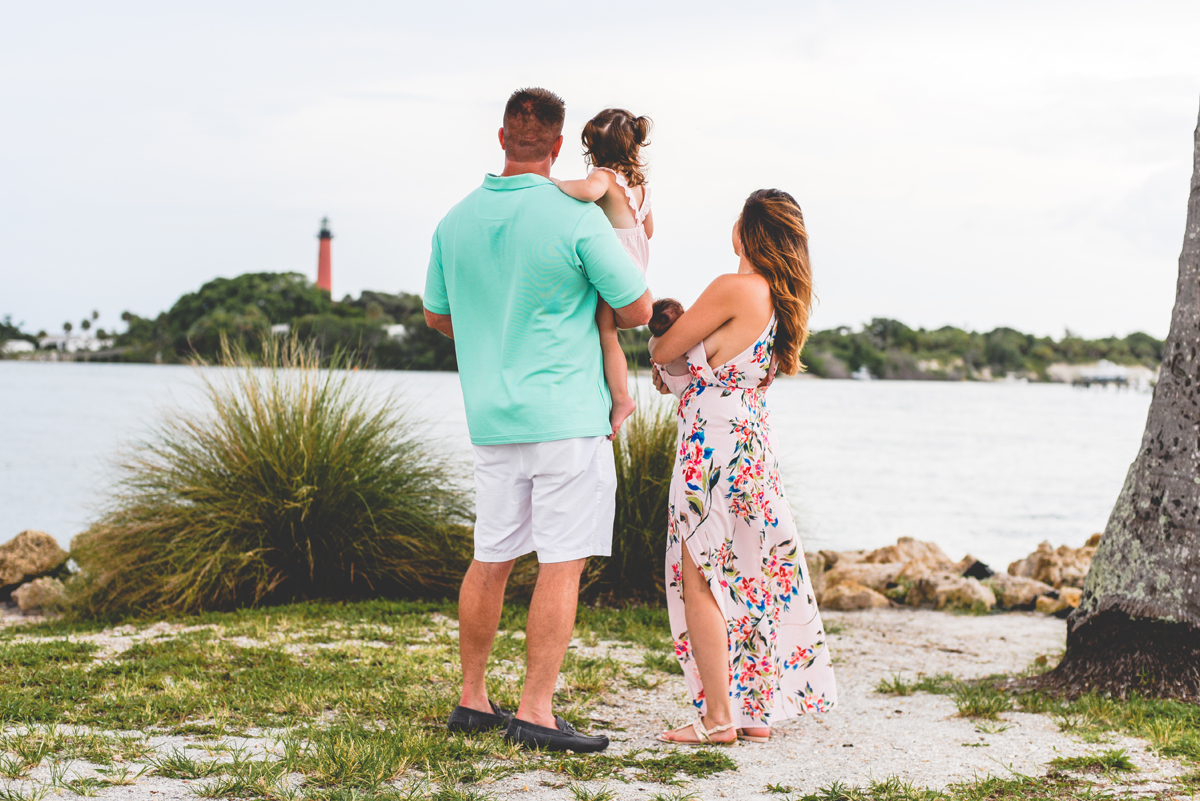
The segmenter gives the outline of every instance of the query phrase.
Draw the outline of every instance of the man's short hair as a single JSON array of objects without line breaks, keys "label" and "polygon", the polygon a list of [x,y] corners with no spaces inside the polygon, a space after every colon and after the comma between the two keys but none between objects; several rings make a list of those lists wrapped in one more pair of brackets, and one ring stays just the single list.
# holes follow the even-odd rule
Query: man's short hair
[{"label": "man's short hair", "polygon": [[506,157],[512,162],[539,162],[550,156],[554,142],[561,135],[565,116],[565,103],[557,94],[542,88],[533,87],[516,90],[506,104],[503,121]]}]

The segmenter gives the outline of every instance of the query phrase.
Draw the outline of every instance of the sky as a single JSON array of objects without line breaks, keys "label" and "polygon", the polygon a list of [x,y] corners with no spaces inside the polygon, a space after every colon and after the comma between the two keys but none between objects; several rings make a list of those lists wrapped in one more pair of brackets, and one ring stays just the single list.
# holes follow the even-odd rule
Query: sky
[{"label": "sky", "polygon": [[716,275],[736,269],[728,233],[747,193],[768,185],[790,191],[805,209],[818,299],[811,323],[818,330],[888,316],[915,326],[1012,327],[1041,335],[1167,334],[1183,232],[1200,90],[1200,2],[829,2],[641,4],[272,2],[134,3],[6,3],[0,38],[0,309],[30,330],[57,330],[97,309],[110,329],[124,310],[151,317],[210,279],[253,271],[299,271],[315,277],[319,220],[332,220],[334,297],[366,290],[422,292],[432,230],[448,209],[503,164],[495,133],[509,92],[542,84],[567,100],[566,143],[553,174],[567,179],[585,174],[577,138],[584,122],[603,107],[621,106],[654,119],[648,158],[656,223],[648,279],[654,293],[691,302]]}]

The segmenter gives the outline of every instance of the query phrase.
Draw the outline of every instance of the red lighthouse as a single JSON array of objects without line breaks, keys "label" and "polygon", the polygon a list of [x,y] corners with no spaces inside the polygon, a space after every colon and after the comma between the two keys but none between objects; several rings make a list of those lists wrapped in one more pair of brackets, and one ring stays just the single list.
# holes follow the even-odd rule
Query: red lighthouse
[{"label": "red lighthouse", "polygon": [[331,246],[332,234],[329,228],[329,222],[327,217],[322,219],[321,229],[318,235],[319,239],[318,271],[316,283],[318,287],[331,294],[332,287],[331,278]]}]

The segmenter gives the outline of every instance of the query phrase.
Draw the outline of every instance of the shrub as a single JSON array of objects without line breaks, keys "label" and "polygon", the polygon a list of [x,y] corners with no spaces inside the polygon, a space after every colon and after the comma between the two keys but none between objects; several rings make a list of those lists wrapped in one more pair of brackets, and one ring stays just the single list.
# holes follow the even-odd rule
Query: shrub
[{"label": "shrub", "polygon": [[374,395],[365,379],[341,368],[319,369],[320,359],[313,347],[271,340],[263,344],[260,368],[242,351],[222,345],[222,368],[200,370],[206,412],[168,414],[126,465],[113,502],[101,519],[74,541],[72,555],[82,570],[68,585],[72,607],[77,616],[221,610],[305,599],[444,596],[454,594],[469,558],[470,499],[458,483],[459,474],[421,428],[388,397]]},{"label": "shrub", "polygon": [[590,559],[581,588],[581,598],[613,604],[642,603],[665,604],[665,585],[664,580],[669,488],[675,459],[677,428],[673,404],[653,396],[639,399],[638,408],[626,422],[614,443],[617,483],[612,557]]}]

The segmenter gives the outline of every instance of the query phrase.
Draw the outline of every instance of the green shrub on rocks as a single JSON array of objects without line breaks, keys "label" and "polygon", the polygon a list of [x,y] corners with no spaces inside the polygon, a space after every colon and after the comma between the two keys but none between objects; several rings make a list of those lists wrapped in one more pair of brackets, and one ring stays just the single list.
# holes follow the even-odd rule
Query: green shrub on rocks
[{"label": "green shrub on rocks", "polygon": [[82,570],[68,585],[75,615],[192,613],[301,600],[376,597],[440,597],[455,594],[470,554],[470,499],[459,483],[462,471],[448,463],[420,425],[406,416],[393,399],[372,393],[365,379],[339,366],[325,370],[316,351],[290,342],[268,341],[258,361],[225,345],[220,368],[200,371],[206,408],[202,413],[176,411],[165,418],[127,464],[114,499],[104,516],[73,543],[72,555]]}]

